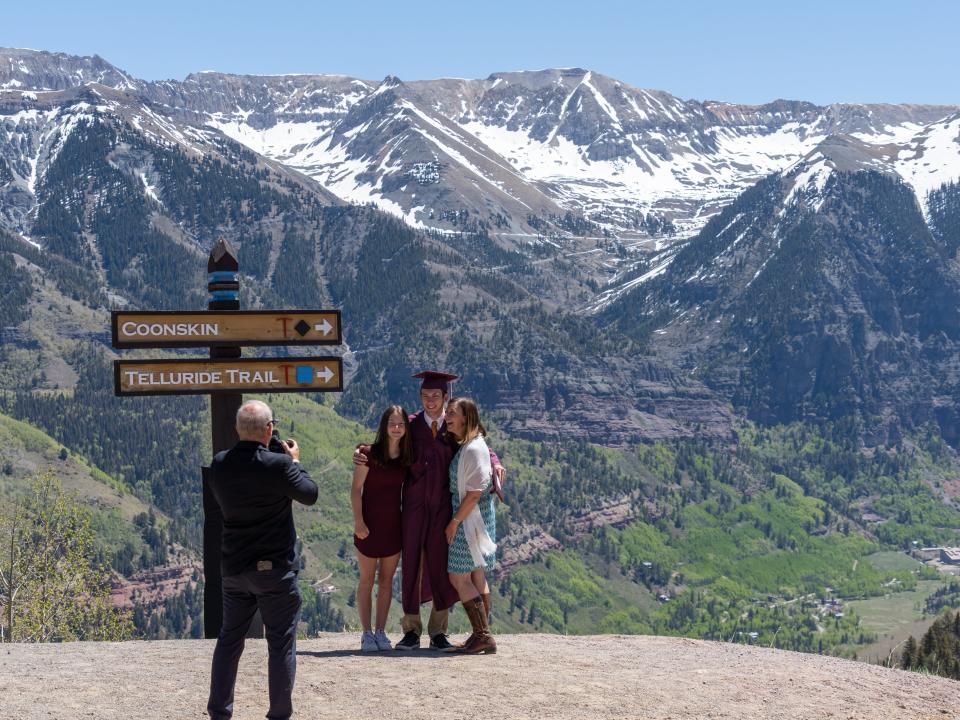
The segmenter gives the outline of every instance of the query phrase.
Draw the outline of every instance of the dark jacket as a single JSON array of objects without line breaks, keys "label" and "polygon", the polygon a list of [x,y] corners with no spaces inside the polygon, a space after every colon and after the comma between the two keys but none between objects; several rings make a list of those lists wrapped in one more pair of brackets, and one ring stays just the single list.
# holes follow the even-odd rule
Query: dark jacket
[{"label": "dark jacket", "polygon": [[305,470],[288,455],[270,452],[264,445],[254,441],[240,441],[231,449],[217,454],[211,466],[210,489],[223,514],[222,553],[222,575],[227,576],[258,569],[258,562],[270,561],[272,569],[299,569],[299,560],[295,548],[296,538],[292,510],[292,500],[312,506],[318,498],[318,488]]}]

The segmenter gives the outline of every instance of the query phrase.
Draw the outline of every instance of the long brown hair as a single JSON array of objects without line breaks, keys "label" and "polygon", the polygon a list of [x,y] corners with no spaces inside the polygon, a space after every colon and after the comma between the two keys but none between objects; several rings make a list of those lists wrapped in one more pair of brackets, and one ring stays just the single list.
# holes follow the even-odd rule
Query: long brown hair
[{"label": "long brown hair", "polygon": [[471,398],[463,397],[458,397],[450,401],[447,407],[454,406],[458,407],[463,414],[465,419],[464,433],[463,437],[457,440],[458,444],[464,445],[479,436],[486,437],[487,433],[480,419],[478,408],[476,404]]},{"label": "long brown hair", "polygon": [[410,428],[409,417],[404,408],[398,405],[391,405],[381,415],[375,440],[371,446],[369,458],[370,462],[379,466],[384,466],[391,460],[389,456],[389,441],[388,426],[390,418],[395,414],[399,414],[403,420],[406,434],[400,439],[400,454],[397,460],[405,467],[412,465],[414,461],[413,443]]}]

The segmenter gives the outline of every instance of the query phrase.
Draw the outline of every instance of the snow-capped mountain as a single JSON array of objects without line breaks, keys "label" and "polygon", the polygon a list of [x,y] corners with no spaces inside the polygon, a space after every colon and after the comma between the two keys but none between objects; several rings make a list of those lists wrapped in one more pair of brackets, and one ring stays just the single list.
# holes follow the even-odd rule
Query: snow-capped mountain
[{"label": "snow-capped mountain", "polygon": [[[845,135],[872,147],[874,155],[913,185],[922,199],[929,190],[960,175],[959,108],[954,106],[896,105],[830,105],[780,101],[760,106],[682,100],[665,92],[635,88],[598,73],[577,68],[494,74],[483,80],[446,79],[404,82],[390,76],[380,83],[338,75],[239,76],[208,72],[188,76],[184,81],[141,82],[100,60],[18,50],[4,50],[0,60],[0,102],[29,102],[30,91],[98,83],[138,95],[171,124],[219,130],[257,153],[311,177],[344,202],[370,202],[416,226],[448,230],[482,226],[505,238],[606,233],[622,238],[689,237],[715,213],[761,177],[790,168],[830,136]],[[587,223],[561,222],[568,214]]]},{"label": "snow-capped mountain", "polygon": [[[355,112],[310,121],[301,107],[292,115],[287,105],[247,107],[211,114],[207,122],[258,151],[296,167],[347,199],[372,201],[415,222],[443,228],[442,214],[462,207],[484,216],[483,209],[506,204],[504,193],[522,201],[519,205],[535,216],[540,208],[522,198],[517,181],[536,190],[563,212],[576,212],[621,236],[656,234],[665,220],[691,231],[761,177],[790,167],[830,135],[849,135],[876,148],[876,152],[924,191],[960,175],[960,147],[949,129],[960,108],[939,106],[843,105],[819,107],[806,103],[780,101],[759,107],[682,100],[663,92],[637,89],[591,71],[572,69],[493,74],[485,80],[444,80],[403,83],[390,77],[360,98],[362,83],[353,84],[338,106],[345,108],[361,103],[363,123]],[[526,218],[503,206],[514,230],[522,232]],[[932,143],[937,151],[934,158],[924,149]],[[448,186],[459,189],[451,198],[444,191]],[[462,187],[463,172],[474,187]],[[441,193],[423,191],[433,183]],[[352,142],[354,134],[363,134],[363,142]],[[926,166],[913,162],[924,155]],[[275,111],[273,124],[264,116]]]},{"label": "snow-capped mountain", "polygon": [[[96,83],[63,90],[20,92],[12,96],[0,96],[0,227],[36,243],[33,237],[38,208],[43,204],[47,171],[55,162],[61,150],[77,128],[98,118],[115,120],[145,141],[169,148],[176,148],[190,157],[228,160],[235,154],[232,149],[225,151],[225,143],[233,143],[212,128],[179,122],[140,94]],[[112,164],[140,180],[143,194],[150,200],[163,204],[163,198],[158,188],[158,175],[149,158],[130,154],[122,146],[111,155]],[[337,204],[339,200],[298,173],[267,158],[258,161],[291,181],[308,184],[318,200],[325,204]]]},{"label": "snow-capped mountain", "polygon": [[206,123],[268,156],[274,157],[310,176],[343,199],[352,202],[371,202],[419,227],[446,226],[462,224],[467,214],[505,226],[510,218],[525,219],[529,213],[536,216],[559,215],[564,210],[505,159],[457,122],[430,108],[422,95],[394,78],[387,78],[364,97],[343,96],[338,106],[350,108],[339,118],[302,123],[278,123],[268,130],[256,132],[247,122],[236,118],[225,120],[222,113]]}]

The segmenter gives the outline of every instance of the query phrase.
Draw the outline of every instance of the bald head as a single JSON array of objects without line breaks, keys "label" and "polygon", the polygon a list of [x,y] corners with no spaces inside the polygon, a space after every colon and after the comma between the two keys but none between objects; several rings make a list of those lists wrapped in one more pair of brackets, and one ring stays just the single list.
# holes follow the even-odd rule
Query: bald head
[{"label": "bald head", "polygon": [[265,443],[269,438],[271,429],[269,424],[273,417],[272,411],[267,404],[257,400],[252,400],[244,403],[238,410],[236,418],[236,429],[240,440],[251,440]]}]

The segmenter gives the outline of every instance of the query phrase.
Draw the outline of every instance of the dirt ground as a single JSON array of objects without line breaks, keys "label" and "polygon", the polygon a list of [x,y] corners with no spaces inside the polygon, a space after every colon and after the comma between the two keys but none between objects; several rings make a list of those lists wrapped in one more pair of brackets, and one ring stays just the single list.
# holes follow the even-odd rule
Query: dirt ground
[{"label": "dirt ground", "polygon": [[[428,651],[360,655],[356,635],[331,634],[298,643],[298,673],[294,696],[296,719],[414,720],[421,718],[481,718],[488,720],[617,718],[804,719],[960,719],[960,682],[827,657],[679,638],[606,636],[573,637],[534,635],[501,636],[499,654],[472,658],[437,655]],[[100,718],[177,719],[203,718],[213,641],[206,641],[0,645],[0,717],[11,720]],[[263,718],[267,709],[265,641],[249,641],[239,671],[235,719]]]}]

